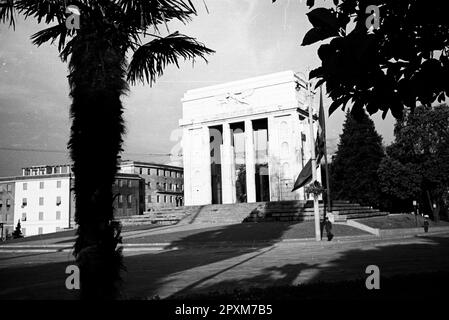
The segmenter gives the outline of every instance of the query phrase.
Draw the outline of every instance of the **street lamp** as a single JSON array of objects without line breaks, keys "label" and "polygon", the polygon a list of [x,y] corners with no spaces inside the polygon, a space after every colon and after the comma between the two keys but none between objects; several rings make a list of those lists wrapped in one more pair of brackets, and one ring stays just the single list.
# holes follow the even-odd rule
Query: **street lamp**
[{"label": "street lamp", "polygon": [[416,200],[413,200],[414,211],[415,217],[415,223],[416,227],[418,227],[418,223],[417,218],[419,207],[418,209],[418,204]]}]

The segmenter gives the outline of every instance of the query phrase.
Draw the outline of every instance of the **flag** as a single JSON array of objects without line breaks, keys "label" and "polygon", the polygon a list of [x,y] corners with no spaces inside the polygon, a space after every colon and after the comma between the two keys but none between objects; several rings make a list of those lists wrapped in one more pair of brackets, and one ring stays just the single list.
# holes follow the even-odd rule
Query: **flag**
[{"label": "flag", "polygon": [[302,187],[312,180],[312,160],[310,159],[300,172],[292,190],[292,192]]},{"label": "flag", "polygon": [[323,103],[322,88],[321,86],[320,88],[320,99],[319,114],[318,125],[317,138],[315,144],[315,152],[317,160],[317,164],[318,162],[319,164],[321,159],[325,153],[325,149],[326,145],[325,140],[325,116]]},{"label": "flag", "polygon": [[[317,168],[319,165],[321,160],[325,153],[326,144],[325,141],[325,116],[323,102],[322,92],[322,88],[320,88],[320,100],[319,113],[318,124],[317,137],[315,143],[315,154],[317,161]],[[312,160],[310,159],[303,168],[298,176],[293,188],[292,192],[304,186],[312,180]]]}]

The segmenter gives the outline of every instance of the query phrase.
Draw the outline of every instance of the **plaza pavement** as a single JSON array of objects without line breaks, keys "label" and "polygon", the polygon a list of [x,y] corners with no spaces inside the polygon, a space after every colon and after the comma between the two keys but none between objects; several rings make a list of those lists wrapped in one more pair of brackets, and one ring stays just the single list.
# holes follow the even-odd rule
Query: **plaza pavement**
[{"label": "plaza pavement", "polygon": [[[256,241],[233,246],[229,241],[210,243],[192,242],[187,246],[182,246],[182,241],[195,235],[191,234],[148,251],[144,243],[128,244],[135,250],[124,250],[124,260],[127,270],[123,273],[125,298],[174,297],[185,294],[248,288],[254,286],[285,285],[321,281],[333,281],[366,278],[365,270],[367,266],[373,264],[379,266],[382,276],[401,274],[447,270],[449,266],[449,231],[434,232],[429,234],[407,235],[398,237],[380,238],[366,234],[338,237],[333,241],[316,242],[309,239],[284,239],[279,234],[289,230],[277,230],[278,237],[270,241]],[[54,252],[30,252],[0,252],[0,299],[77,299],[77,292],[65,289],[65,267],[74,262],[70,251]],[[232,230],[232,226],[221,226],[214,230],[199,229],[196,234],[204,233],[208,236],[226,233],[226,229]],[[164,228],[168,233],[179,234],[180,228]],[[163,229],[153,229],[149,234],[164,234]],[[142,229],[129,234],[142,236]],[[184,228],[182,232],[194,232],[188,230]]]}]

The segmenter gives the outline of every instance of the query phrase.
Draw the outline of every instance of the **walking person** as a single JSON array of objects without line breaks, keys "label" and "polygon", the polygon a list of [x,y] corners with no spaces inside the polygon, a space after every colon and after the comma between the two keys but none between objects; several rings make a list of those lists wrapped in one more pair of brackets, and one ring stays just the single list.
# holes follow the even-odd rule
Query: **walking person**
[{"label": "walking person", "polygon": [[424,230],[427,234],[429,227],[429,217],[430,216],[426,215],[424,217],[424,222],[423,224]]},{"label": "walking person", "polygon": [[332,224],[328,218],[329,217],[325,217],[324,225],[326,232],[326,236],[327,234],[328,241],[330,241],[332,240],[334,236],[332,232]]}]

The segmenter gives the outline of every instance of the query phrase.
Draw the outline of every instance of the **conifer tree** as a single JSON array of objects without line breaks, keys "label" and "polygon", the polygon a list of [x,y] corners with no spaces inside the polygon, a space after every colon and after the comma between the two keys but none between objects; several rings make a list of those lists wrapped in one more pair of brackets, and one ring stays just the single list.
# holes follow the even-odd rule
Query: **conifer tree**
[{"label": "conifer tree", "polygon": [[12,234],[12,235],[14,239],[18,238],[22,238],[23,236],[21,229],[21,224],[19,219],[15,229]]},{"label": "conifer tree", "polygon": [[357,109],[347,113],[340,140],[337,151],[332,162],[330,175],[332,190],[332,198],[338,200],[346,200],[376,207],[380,206],[380,191],[377,171],[384,154],[382,143],[382,137],[377,133],[373,122],[368,116],[363,109]]}]

